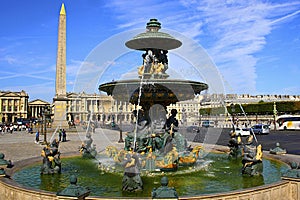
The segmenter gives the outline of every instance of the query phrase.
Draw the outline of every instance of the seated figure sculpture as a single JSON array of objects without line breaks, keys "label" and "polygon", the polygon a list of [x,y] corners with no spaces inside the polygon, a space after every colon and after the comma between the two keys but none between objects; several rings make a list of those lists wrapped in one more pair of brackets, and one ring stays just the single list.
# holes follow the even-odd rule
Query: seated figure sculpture
[{"label": "seated figure sculpture", "polygon": [[80,151],[83,157],[88,158],[95,158],[97,154],[96,148],[95,145],[92,145],[93,141],[92,136],[91,138],[91,134],[89,131],[86,135],[86,139],[82,144],[80,148]]},{"label": "seated figure sculpture", "polygon": [[252,176],[257,175],[261,175],[263,170],[262,157],[263,153],[262,152],[262,146],[260,145],[257,146],[253,145],[253,135],[250,135],[248,138],[247,142],[244,146],[244,154],[242,160],[243,167],[242,169],[242,173],[248,175]]},{"label": "seated figure sculpture", "polygon": [[41,174],[46,174],[61,173],[61,169],[60,152],[58,151],[59,143],[56,139],[54,140],[53,140],[51,144],[43,148],[41,155],[43,158],[43,164],[41,168]]},{"label": "seated figure sculpture", "polygon": [[[125,145],[124,149],[127,151],[129,151],[131,149],[135,149],[135,151],[141,153],[141,152],[145,152],[147,150],[146,148],[148,141],[148,136],[150,133],[150,128],[149,123],[144,114],[142,110],[134,110],[133,113],[135,120],[133,123],[134,127],[134,131],[133,132],[127,133],[127,135],[125,139]],[[136,141],[134,141],[135,134],[137,136]]]},{"label": "seated figure sculpture", "polygon": [[171,125],[173,124],[174,132],[178,131],[177,130],[176,128],[177,128],[179,124],[177,118],[176,120],[177,111],[176,109],[172,109],[171,111],[171,115],[169,117],[166,121],[165,128],[166,130],[170,130],[171,129]]},{"label": "seated figure sculpture", "polygon": [[286,154],[287,153],[286,149],[284,149],[280,147],[280,143],[277,142],[276,145],[276,147],[272,149],[270,149],[270,154],[277,154],[275,155],[282,154]]},{"label": "seated figure sculpture", "polygon": [[285,173],[284,172],[282,176],[284,177],[291,178],[295,178],[300,179],[300,169],[298,169],[298,164],[296,162],[292,162],[290,163],[291,169],[287,170]]},{"label": "seated figure sculpture", "polygon": [[171,111],[171,115],[169,117],[166,121],[164,128],[166,131],[165,135],[163,136],[164,140],[164,154],[166,154],[170,151],[171,151],[173,147],[173,143],[175,143],[174,136],[177,131],[178,124],[178,120],[176,119],[177,111],[176,109],[172,109]]},{"label": "seated figure sculpture", "polygon": [[60,197],[76,197],[76,199],[83,199],[89,195],[90,191],[87,189],[81,186],[77,185],[77,177],[75,175],[71,175],[70,178],[70,185],[66,188],[61,191],[57,192],[57,197],[58,195],[61,199],[65,199],[63,198]]},{"label": "seated figure sculpture", "polygon": [[[141,167],[149,172],[158,170],[163,171],[176,171],[179,165],[186,166],[194,164],[198,158],[199,152],[202,147],[197,147],[194,149],[188,146],[188,142],[178,130],[178,121],[176,118],[177,110],[172,108],[170,117],[159,127],[157,121],[151,120],[145,116],[141,110],[133,111],[133,115],[132,122],[134,126],[134,130],[130,132],[126,133],[124,149],[120,151],[116,148],[107,148],[106,151],[108,156],[114,159],[114,161],[120,164],[128,162],[130,156],[123,156],[128,152],[132,151],[136,154],[141,154],[142,163]],[[126,164],[122,165],[126,166]]]},{"label": "seated figure sculpture", "polygon": [[229,155],[228,158],[230,159],[234,159],[241,158],[242,154],[242,152],[241,145],[242,145],[241,141],[241,137],[237,135],[235,131],[233,131],[230,133],[230,137],[231,137],[229,141],[228,146],[230,149]]},{"label": "seated figure sculpture", "polygon": [[4,157],[5,159],[5,155],[2,153],[0,153],[0,177],[2,176],[6,176],[5,172],[5,168],[12,168],[13,166],[12,162],[9,160],[5,160]]},{"label": "seated figure sculpture", "polygon": [[142,180],[140,176],[140,164],[141,166],[140,160],[137,154],[131,150],[125,156],[125,158],[123,162],[124,168],[124,173],[122,183],[122,190],[125,191],[134,192],[143,190],[143,184]]},{"label": "seated figure sculpture", "polygon": [[147,77],[152,77],[156,79],[164,79],[169,76],[166,73],[167,68],[168,70],[168,59],[167,55],[168,51],[167,50],[153,49],[149,49],[142,55],[143,59],[143,65],[138,68],[138,72],[139,76],[142,76],[143,75]]},{"label": "seated figure sculpture", "polygon": [[178,195],[175,188],[171,187],[168,187],[168,183],[169,183],[168,179],[165,175],[161,180],[161,186],[158,188],[154,188],[152,191],[152,198],[155,199],[178,199]]}]

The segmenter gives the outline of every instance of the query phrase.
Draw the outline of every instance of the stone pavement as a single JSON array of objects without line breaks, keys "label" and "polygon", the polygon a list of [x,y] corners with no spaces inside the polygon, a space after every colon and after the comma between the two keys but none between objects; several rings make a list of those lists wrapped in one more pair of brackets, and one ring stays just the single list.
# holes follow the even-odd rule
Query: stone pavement
[{"label": "stone pavement", "polygon": [[[11,134],[9,133],[0,133],[0,152],[5,153],[5,160],[12,160],[13,162],[30,158],[35,157],[39,157],[44,146],[42,143],[38,144],[35,143],[35,133],[31,134],[24,131],[16,131]],[[103,129],[96,129],[95,133],[92,136],[94,140],[93,144],[96,144],[97,150],[100,151],[104,150],[106,146],[111,145],[117,146],[121,148],[125,144],[121,143],[118,143],[119,137],[119,131],[108,130],[106,129],[104,134]],[[75,152],[79,152],[79,147],[85,139],[85,132],[67,132],[67,142],[60,142],[59,149],[63,158],[64,153]],[[58,134],[48,133],[47,136],[47,142],[52,138],[58,138]],[[40,141],[42,142],[44,138],[44,135],[40,135]],[[124,133],[123,136],[124,139]]]}]

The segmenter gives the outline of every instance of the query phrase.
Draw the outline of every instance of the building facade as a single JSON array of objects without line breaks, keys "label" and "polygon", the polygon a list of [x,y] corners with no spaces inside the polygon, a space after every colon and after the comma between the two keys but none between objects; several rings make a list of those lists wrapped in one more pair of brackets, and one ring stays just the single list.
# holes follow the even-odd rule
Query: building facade
[{"label": "building facade", "polygon": [[35,99],[37,100],[30,101],[28,104],[28,118],[33,119],[41,119],[44,111],[46,107],[52,106],[47,102],[40,99]]},{"label": "building facade", "polygon": [[87,94],[83,92],[81,93],[67,93],[67,98],[68,100],[66,114],[67,112],[67,120],[72,121],[76,124],[81,122],[85,122],[90,120],[102,122],[109,122],[113,121],[118,122],[121,118],[123,122],[129,122],[132,117],[132,112],[135,108],[135,106],[127,102],[120,102],[115,100],[110,96],[99,94]]},{"label": "building facade", "polygon": [[16,122],[17,118],[27,118],[28,116],[28,101],[29,95],[23,90],[19,92],[4,91],[0,91],[0,108],[1,112],[0,113],[0,117],[1,123],[9,123]]},{"label": "building facade", "polygon": [[[133,110],[137,109],[136,106],[126,102],[120,102],[115,100],[110,96],[99,94],[87,94],[83,92],[81,93],[67,93],[66,97],[67,101],[66,108],[63,112],[66,121],[72,121],[75,123],[85,122],[91,120],[105,123],[114,122],[119,123],[121,119],[123,123],[130,122],[133,118]],[[204,120],[210,118],[215,118],[221,116],[204,116],[199,114],[199,108],[206,108],[228,106],[232,103],[236,104],[257,103],[261,101],[268,102],[293,101],[300,101],[300,95],[269,95],[229,94],[205,94],[201,95],[198,95],[192,100],[178,102],[167,107],[167,118],[173,108],[178,111],[177,117],[181,124],[182,125],[198,125]],[[38,99],[28,102],[29,96],[25,91],[16,92],[6,91],[0,91],[0,123],[11,123],[16,122],[17,118],[34,119],[41,119],[43,109],[50,106],[52,110],[52,114],[54,114],[53,104],[40,99]]]},{"label": "building facade", "polygon": [[[178,102],[175,104],[170,105],[167,109],[169,114],[172,109],[177,109],[178,113],[177,117],[181,123],[181,124],[186,125],[197,125],[201,123],[201,121],[206,120],[222,121],[228,126],[230,126],[230,120],[227,116],[227,113],[224,113],[216,115],[210,113],[209,115],[200,115],[199,110],[201,108],[212,108],[229,106],[233,103],[234,104],[244,104],[257,103],[262,101],[265,102],[295,101],[300,101],[300,95],[261,95],[239,94],[204,94],[195,96],[195,98],[191,100]],[[248,116],[250,119],[255,117],[254,121],[259,121],[256,116]],[[262,120],[267,121],[273,118],[272,115],[268,118]]]}]

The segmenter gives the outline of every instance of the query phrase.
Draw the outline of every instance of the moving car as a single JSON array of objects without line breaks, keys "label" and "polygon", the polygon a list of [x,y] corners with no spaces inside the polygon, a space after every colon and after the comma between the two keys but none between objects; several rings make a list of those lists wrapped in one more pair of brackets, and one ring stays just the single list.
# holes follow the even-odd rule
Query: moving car
[{"label": "moving car", "polygon": [[253,132],[256,134],[268,134],[270,133],[270,129],[269,125],[261,124],[257,124],[251,127]]},{"label": "moving car", "polygon": [[[236,135],[243,136],[249,136],[251,134],[251,130],[247,128],[240,128],[236,127],[234,131],[236,132]],[[234,130],[231,130],[231,134],[233,131]]]}]

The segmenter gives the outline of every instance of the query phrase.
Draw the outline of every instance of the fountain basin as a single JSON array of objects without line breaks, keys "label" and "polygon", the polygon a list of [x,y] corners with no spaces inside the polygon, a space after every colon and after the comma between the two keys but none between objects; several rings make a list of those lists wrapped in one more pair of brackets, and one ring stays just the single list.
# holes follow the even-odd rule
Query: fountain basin
[{"label": "fountain basin", "polygon": [[[280,197],[284,197],[287,199],[297,199],[296,195],[297,195],[300,190],[300,182],[299,180],[284,178],[283,180],[273,183],[255,187],[227,192],[211,194],[207,194],[194,196],[191,195],[187,196],[180,196],[179,199],[223,199],[249,199],[258,200],[267,198],[268,199],[277,199]],[[7,178],[0,178],[0,196],[6,199],[22,200],[27,199],[33,200],[38,199],[53,200],[57,200],[55,192],[51,192],[27,187],[23,185],[18,184],[15,180]],[[13,176],[15,172],[38,163],[41,163],[40,157],[36,157],[16,162],[15,167],[8,171],[8,174]],[[284,165],[284,164],[281,160],[288,163],[293,159],[293,155],[286,154],[284,157],[280,156],[276,156],[265,153],[265,157],[276,160]],[[107,197],[98,197],[90,196],[85,199],[90,200],[94,200],[107,199]],[[78,152],[73,152],[62,155],[64,157],[69,156],[73,156],[78,155]],[[222,151],[223,152],[227,151],[227,147],[216,146],[218,151]],[[149,197],[145,198],[139,197],[134,198],[141,199],[152,199]],[[110,199],[120,199],[123,197],[115,198],[111,197]]]},{"label": "fountain basin", "polygon": [[[278,185],[280,181],[280,172],[289,169],[285,164],[268,159],[264,159],[264,174],[260,177],[245,177],[241,175],[241,165],[227,161],[227,154],[209,154],[204,160],[200,160],[200,163],[204,163],[203,168],[199,169],[195,168],[183,169],[179,169],[178,172],[163,173],[169,177],[169,185],[175,187],[180,197],[184,197],[189,198],[220,194],[224,195],[224,192],[229,194],[242,192],[240,191],[254,190],[252,187],[267,188],[274,184]],[[39,172],[40,164],[31,165],[27,165],[23,168],[18,169],[13,175],[13,179],[16,183],[30,188],[35,192],[40,190],[45,191],[56,192],[62,189],[68,185],[68,177],[75,173],[78,177],[78,184],[87,187],[91,190],[91,196],[109,197],[118,198],[145,198],[150,197],[153,187],[159,187],[160,183],[161,173],[153,174],[153,176],[142,176],[144,184],[144,191],[140,193],[134,193],[122,192],[122,173],[106,173],[102,172],[97,169],[97,162],[91,160],[83,159],[79,157],[63,158],[63,169],[62,174],[56,174],[49,176],[40,176]]]}]

